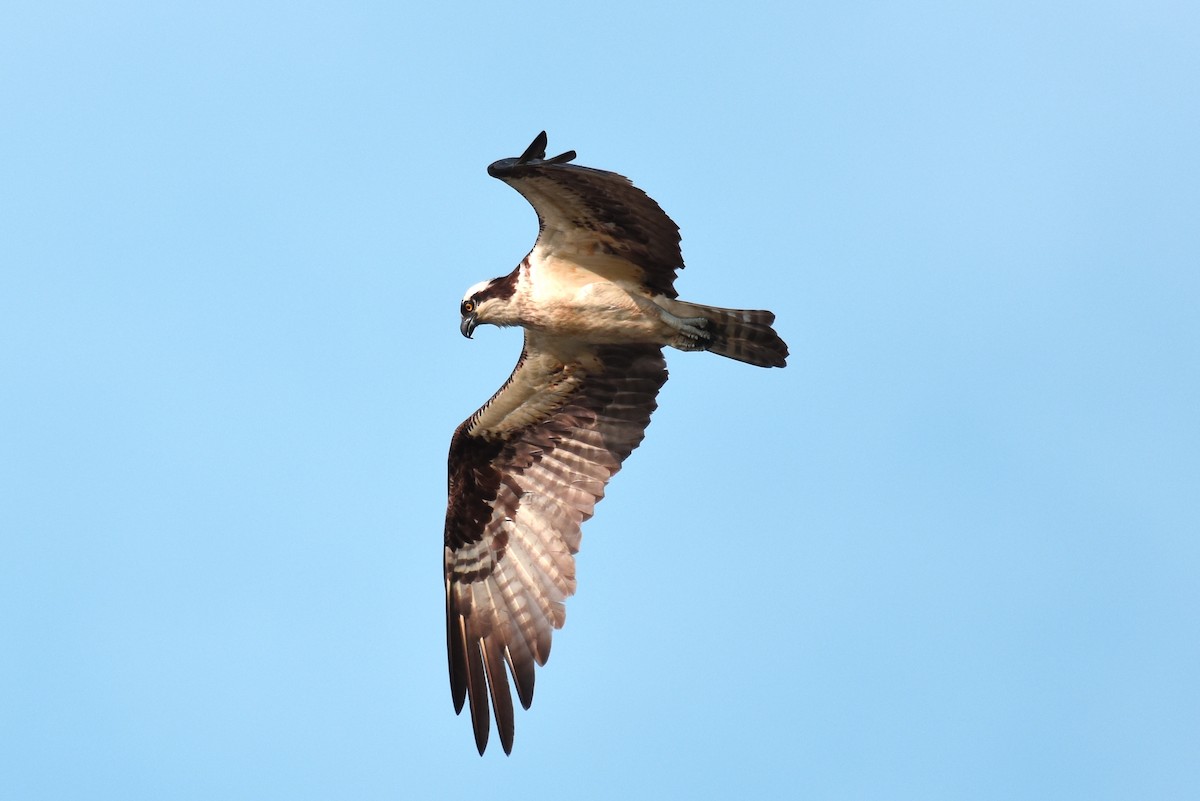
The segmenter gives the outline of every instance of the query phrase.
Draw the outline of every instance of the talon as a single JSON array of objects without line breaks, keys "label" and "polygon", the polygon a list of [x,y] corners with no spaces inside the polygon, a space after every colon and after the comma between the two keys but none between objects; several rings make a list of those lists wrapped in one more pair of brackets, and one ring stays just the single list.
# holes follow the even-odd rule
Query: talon
[{"label": "talon", "polygon": [[707,329],[711,321],[703,317],[680,318],[663,310],[662,320],[685,336],[698,340],[702,339],[706,340],[711,339],[711,334]]}]

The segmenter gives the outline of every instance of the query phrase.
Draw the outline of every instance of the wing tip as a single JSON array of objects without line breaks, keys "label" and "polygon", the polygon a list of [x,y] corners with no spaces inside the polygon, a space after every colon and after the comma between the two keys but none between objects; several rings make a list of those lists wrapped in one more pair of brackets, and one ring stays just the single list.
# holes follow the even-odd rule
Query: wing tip
[{"label": "wing tip", "polygon": [[545,158],[546,148],[548,141],[547,133],[543,129],[534,139],[518,159],[518,164],[523,164],[535,160],[540,160]]},{"label": "wing tip", "polygon": [[552,164],[565,164],[575,159],[577,154],[574,150],[567,151],[551,158],[546,158],[547,135],[545,131],[541,131],[519,157],[502,159],[492,163],[488,168],[488,174],[493,177],[501,178],[512,173],[516,167]]}]

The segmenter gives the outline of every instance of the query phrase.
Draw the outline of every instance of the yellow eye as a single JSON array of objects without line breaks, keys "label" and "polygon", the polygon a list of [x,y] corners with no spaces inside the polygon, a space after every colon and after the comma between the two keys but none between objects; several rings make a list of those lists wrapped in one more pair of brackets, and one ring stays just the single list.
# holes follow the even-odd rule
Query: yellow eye
[{"label": "yellow eye", "polygon": [[475,310],[475,303],[471,300],[466,300],[462,302],[461,310],[465,314],[469,314]]}]

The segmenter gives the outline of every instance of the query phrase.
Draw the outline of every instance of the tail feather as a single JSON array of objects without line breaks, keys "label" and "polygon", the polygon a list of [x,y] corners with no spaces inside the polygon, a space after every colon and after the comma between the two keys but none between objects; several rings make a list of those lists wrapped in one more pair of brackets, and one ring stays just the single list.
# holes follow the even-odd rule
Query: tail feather
[{"label": "tail feather", "polygon": [[729,309],[675,301],[681,307],[678,311],[670,309],[675,313],[704,317],[709,320],[708,329],[712,336],[707,345],[707,350],[732,359],[763,367],[784,367],[789,352],[786,344],[771,327],[775,317],[771,311]]}]

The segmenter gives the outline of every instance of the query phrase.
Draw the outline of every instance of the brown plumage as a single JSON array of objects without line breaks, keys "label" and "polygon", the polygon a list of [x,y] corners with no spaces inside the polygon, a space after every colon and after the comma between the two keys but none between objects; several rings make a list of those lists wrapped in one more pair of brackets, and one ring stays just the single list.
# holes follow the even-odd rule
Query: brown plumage
[{"label": "brown plumage", "polygon": [[511,274],[471,287],[463,301],[461,330],[469,338],[480,323],[525,327],[524,347],[513,373],[497,393],[457,429],[451,442],[444,556],[449,672],[455,710],[468,704],[480,754],[488,742],[490,705],[506,754],[513,747],[514,707],[508,677],[525,709],[532,701],[536,666],[548,659],[552,630],[564,625],[564,600],[575,592],[574,554],[579,550],[581,523],[591,517],[608,481],[642,439],[667,374],[661,347],[708,351],[759,366],[785,366],[788,349],[771,327],[775,316],[769,311],[716,308],[678,300],[673,281],[682,264],[678,228],[652,199],[619,174],[569,164],[573,151],[546,160],[544,131],[520,158],[497,161],[487,170],[525,195],[538,213],[540,233],[532,251]]}]

